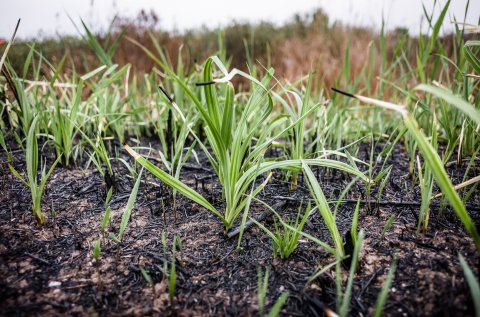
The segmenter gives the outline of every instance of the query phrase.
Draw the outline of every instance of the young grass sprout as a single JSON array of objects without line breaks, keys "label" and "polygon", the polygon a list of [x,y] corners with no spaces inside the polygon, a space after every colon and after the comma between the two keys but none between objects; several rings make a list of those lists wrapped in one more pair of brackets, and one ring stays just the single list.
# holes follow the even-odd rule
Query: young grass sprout
[{"label": "young grass sprout", "polygon": [[275,231],[273,232],[268,229],[252,217],[249,218],[266,233],[272,240],[273,249],[275,258],[279,254],[281,259],[285,259],[289,257],[296,248],[298,244],[300,233],[309,217],[313,212],[309,203],[302,217],[300,219],[301,209],[300,205],[295,221],[290,223],[288,225],[284,222],[279,214],[272,208],[268,206],[282,226],[282,230],[278,229],[277,221],[274,217],[274,223]]},{"label": "young grass sprout", "polygon": [[24,179],[10,163],[9,167],[13,174],[18,178],[30,189],[32,201],[32,210],[36,220],[39,225],[43,225],[45,222],[45,217],[42,211],[41,202],[47,180],[62,157],[60,155],[46,173],[46,168],[45,164],[42,170],[40,183],[38,183],[38,166],[39,162],[37,136],[37,123],[39,118],[38,116],[33,119],[27,136],[26,145],[26,156],[25,156],[27,168],[26,178]]},{"label": "young grass sprout", "polygon": [[122,215],[119,231],[117,235],[111,232],[109,233],[109,237],[117,243],[121,243],[124,234],[131,217],[132,212],[135,205],[136,200],[140,184],[143,168],[137,177],[137,179],[131,192],[126,206]]},{"label": "young grass sprout", "polygon": [[465,278],[469,286],[474,305],[475,309],[475,315],[476,317],[480,317],[480,286],[478,280],[475,276],[468,264],[467,262],[461,254],[459,254],[459,260],[462,268],[464,272]]},{"label": "young grass sprout", "polygon": [[[259,267],[257,270],[258,282],[257,281],[258,292],[258,300],[259,316],[265,316],[265,312],[266,298],[268,290],[269,273],[268,269],[263,273]],[[282,307],[287,300],[289,296],[289,292],[283,292],[278,298],[268,313],[268,317],[275,317],[279,315]]]}]

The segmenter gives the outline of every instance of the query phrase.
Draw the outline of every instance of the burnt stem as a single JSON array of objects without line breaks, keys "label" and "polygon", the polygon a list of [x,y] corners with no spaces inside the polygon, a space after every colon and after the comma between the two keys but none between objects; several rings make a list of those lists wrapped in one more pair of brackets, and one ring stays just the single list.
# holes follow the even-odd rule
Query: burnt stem
[{"label": "burnt stem", "polygon": [[202,82],[196,83],[196,86],[205,86],[215,84],[215,81],[211,80],[213,81]]},{"label": "burnt stem", "polygon": [[161,86],[159,86],[160,89],[164,94],[171,104],[172,103],[174,102],[173,100],[165,89]]},{"label": "burnt stem", "polygon": [[351,94],[333,87],[331,89],[336,92],[349,97],[353,98],[358,99],[355,95]]}]

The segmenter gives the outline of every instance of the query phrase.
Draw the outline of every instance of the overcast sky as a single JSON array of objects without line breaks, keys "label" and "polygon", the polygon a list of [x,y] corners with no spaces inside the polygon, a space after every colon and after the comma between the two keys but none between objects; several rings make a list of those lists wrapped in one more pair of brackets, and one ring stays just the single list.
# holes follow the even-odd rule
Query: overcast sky
[{"label": "overcast sky", "polygon": [[[389,29],[399,26],[408,28],[415,33],[419,31],[423,14],[422,0],[243,0],[239,1],[211,0],[170,1],[162,0],[1,0],[0,21],[0,37],[9,38],[19,17],[23,19],[17,36],[21,38],[32,38],[46,36],[52,36],[78,33],[67,15],[70,15],[77,23],[81,16],[94,31],[105,30],[114,16],[136,16],[141,9],[154,10],[160,19],[160,26],[167,30],[185,30],[205,25],[212,28],[228,24],[232,20],[253,22],[261,20],[267,20],[279,24],[288,20],[296,13],[306,13],[320,7],[329,15],[331,21],[340,21],[347,24],[364,25],[379,28],[383,16]],[[450,22],[454,15],[459,21],[463,19],[465,7],[467,0],[452,0],[444,30],[451,28]],[[467,22],[477,25],[480,14],[480,0],[471,0]],[[423,0],[427,10],[432,11],[434,0]],[[438,0],[443,5],[446,0]],[[435,12],[439,12],[438,5]]]}]

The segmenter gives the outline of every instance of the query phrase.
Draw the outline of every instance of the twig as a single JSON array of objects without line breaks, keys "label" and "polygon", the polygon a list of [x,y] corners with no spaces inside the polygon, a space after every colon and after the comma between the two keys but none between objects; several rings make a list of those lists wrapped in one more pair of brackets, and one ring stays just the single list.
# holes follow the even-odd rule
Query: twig
[{"label": "twig", "polygon": [[98,189],[94,187],[98,187],[98,185],[94,183],[89,185],[88,185],[84,187],[77,192],[76,195],[83,195],[97,190]]},{"label": "twig", "polygon": [[[463,188],[480,181],[480,176],[478,176],[471,179],[461,183],[454,186],[454,190],[458,191],[458,190]],[[441,193],[439,193],[435,195],[430,199],[435,199],[440,197],[444,194]]]},{"label": "twig", "polygon": [[111,200],[110,204],[113,205],[129,197],[131,195],[129,194],[124,194],[126,195],[119,196],[114,199]]},{"label": "twig", "polygon": [[[372,204],[376,204],[382,206],[410,207],[414,207],[421,206],[421,202],[417,202],[389,201],[377,201],[373,199],[369,201],[365,200],[360,200],[360,205],[364,205],[369,203]],[[313,199],[308,199],[292,197],[284,196],[274,196],[273,199],[280,200],[293,201],[298,202],[308,200],[313,201]],[[465,205],[469,210],[474,211],[480,211],[480,206],[473,204],[466,203]],[[357,204],[358,200],[354,199],[346,199],[341,201],[341,203],[346,204]],[[430,203],[430,207],[439,208],[443,205],[440,203]]]},{"label": "twig", "polygon": [[42,264],[50,265],[50,262],[46,260],[36,256],[28,252],[25,252],[24,254],[38,261],[44,263]]},{"label": "twig", "polygon": [[199,170],[211,173],[212,171],[213,170],[200,166],[186,163],[182,165],[183,168],[191,170]]},{"label": "twig", "polygon": [[[181,167],[186,169],[193,170],[198,170],[207,172],[211,173],[212,171],[212,170],[205,167],[188,163],[184,163]],[[149,159],[156,161],[163,164],[165,162],[161,159],[153,156],[150,156]]]},{"label": "twig", "polygon": [[[143,184],[147,184],[155,187],[161,187],[161,185],[153,182],[141,180],[139,181]],[[134,177],[130,175],[126,175],[127,178],[130,178],[135,180],[135,178]]]}]

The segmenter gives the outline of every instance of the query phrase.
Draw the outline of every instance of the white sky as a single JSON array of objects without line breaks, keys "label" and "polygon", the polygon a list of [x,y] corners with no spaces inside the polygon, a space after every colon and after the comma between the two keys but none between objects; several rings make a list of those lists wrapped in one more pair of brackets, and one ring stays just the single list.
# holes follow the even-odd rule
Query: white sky
[{"label": "white sky", "polygon": [[[261,20],[268,20],[278,24],[287,21],[296,13],[306,13],[320,7],[330,16],[330,21],[340,21],[347,24],[364,25],[379,28],[384,15],[387,28],[392,29],[398,26],[407,27],[414,33],[418,32],[421,24],[425,27],[427,22],[421,23],[423,14],[422,0],[243,0],[239,1],[217,0],[200,0],[194,1],[168,0],[0,0],[0,38],[9,38],[18,18],[23,18],[18,33],[18,38],[30,38],[78,33],[68,17],[69,14],[77,23],[81,16],[94,31],[106,30],[114,15],[135,17],[141,9],[154,10],[160,18],[160,26],[167,30],[185,30],[205,25],[211,28],[228,24],[232,20],[253,22]],[[452,28],[450,22],[454,15],[458,21],[462,21],[467,0],[452,0],[444,31]],[[480,0],[471,0],[467,22],[477,25],[480,14]],[[434,0],[423,0],[429,12],[433,9]],[[444,5],[447,0],[437,0]],[[439,12],[438,4],[435,12]]]}]

